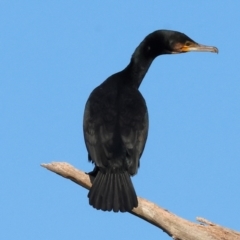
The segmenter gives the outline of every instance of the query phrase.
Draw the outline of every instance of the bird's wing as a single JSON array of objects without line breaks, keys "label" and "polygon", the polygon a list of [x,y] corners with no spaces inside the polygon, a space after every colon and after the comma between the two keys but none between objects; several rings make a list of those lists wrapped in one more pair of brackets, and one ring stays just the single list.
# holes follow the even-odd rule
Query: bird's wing
[{"label": "bird's wing", "polygon": [[114,91],[110,92],[103,91],[102,89],[98,87],[93,91],[88,100],[86,104],[84,115],[84,122],[83,127],[86,146],[88,150],[89,156],[89,160],[92,160],[99,167],[106,167],[110,158],[111,160],[114,151],[113,146],[115,128],[117,120],[116,121],[117,116],[116,109],[114,101],[116,94]]},{"label": "bird's wing", "polygon": [[148,132],[148,113],[145,101],[141,94],[137,89],[134,92],[131,88],[131,91],[125,92],[123,99],[121,100],[120,123],[120,127],[121,137],[126,149],[127,160],[129,168],[129,173],[132,175],[136,174],[139,166],[139,160],[143,152],[147,138]]}]

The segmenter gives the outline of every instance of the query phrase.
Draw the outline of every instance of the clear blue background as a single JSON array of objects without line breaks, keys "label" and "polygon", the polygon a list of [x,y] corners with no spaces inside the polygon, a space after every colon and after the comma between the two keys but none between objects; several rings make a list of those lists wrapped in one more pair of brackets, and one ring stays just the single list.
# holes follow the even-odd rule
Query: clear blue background
[{"label": "clear blue background", "polygon": [[127,65],[134,50],[147,34],[158,29],[169,29],[181,31],[200,43],[217,46],[220,50],[219,54],[203,53],[192,53],[159,57],[153,63],[140,88],[147,102],[150,118],[150,128],[148,140],[141,162],[139,173],[132,179],[139,196],[146,198],[176,214],[191,221],[200,216],[224,226],[240,231],[240,57],[240,4],[237,0],[230,3],[223,1],[127,1],[123,2],[103,1],[4,1],[0,1],[0,166],[0,239],[8,240],[25,239],[116,239],[170,239],[167,235],[157,228],[129,214],[117,214],[98,211],[88,206],[87,191],[72,182],[42,168],[39,164],[55,161],[65,161],[87,172],[92,170],[93,166],[88,161],[82,133],[82,119],[85,103],[91,91],[111,74],[121,70]]}]

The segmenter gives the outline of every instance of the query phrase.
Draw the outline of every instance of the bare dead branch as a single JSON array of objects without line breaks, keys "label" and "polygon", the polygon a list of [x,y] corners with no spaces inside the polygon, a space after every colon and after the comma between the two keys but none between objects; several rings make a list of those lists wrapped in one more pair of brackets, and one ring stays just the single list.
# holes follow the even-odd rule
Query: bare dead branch
[{"label": "bare dead branch", "polygon": [[[152,224],[161,229],[174,239],[177,240],[240,240],[240,233],[215,224],[205,219],[201,218],[197,218],[200,224],[191,222],[179,217],[172,213],[168,211],[145,199],[138,197],[139,205],[138,207],[133,209],[130,213]],[[54,162],[47,164],[42,164],[41,166],[47,169],[60,175],[65,178],[69,179],[83,187],[90,190],[92,179],[85,173],[75,168],[68,163],[60,162]]]}]

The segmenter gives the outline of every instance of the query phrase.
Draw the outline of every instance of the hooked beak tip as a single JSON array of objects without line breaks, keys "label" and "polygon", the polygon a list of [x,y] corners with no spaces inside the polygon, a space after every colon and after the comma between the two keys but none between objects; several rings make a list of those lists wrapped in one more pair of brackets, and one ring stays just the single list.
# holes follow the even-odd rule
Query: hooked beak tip
[{"label": "hooked beak tip", "polygon": [[213,46],[209,46],[198,44],[194,45],[196,46],[189,47],[188,51],[193,51],[206,52],[219,53],[219,52],[218,48]]}]

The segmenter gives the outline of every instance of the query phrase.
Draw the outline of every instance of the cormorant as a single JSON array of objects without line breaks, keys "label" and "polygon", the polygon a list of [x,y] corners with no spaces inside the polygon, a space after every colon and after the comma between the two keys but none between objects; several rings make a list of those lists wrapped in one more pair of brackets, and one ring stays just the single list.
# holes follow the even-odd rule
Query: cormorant
[{"label": "cormorant", "polygon": [[88,99],[85,107],[83,128],[85,141],[88,152],[88,160],[93,162],[96,166],[90,174],[96,177],[88,194],[89,204],[95,208],[105,211],[124,212],[129,211],[138,206],[138,200],[130,177],[136,174],[139,167],[139,161],[144,149],[148,133],[148,113],[145,101],[138,89],[153,60],[158,56],[163,54],[184,53],[192,51],[211,52],[217,53],[218,49],[215,47],[200,45],[184,34],[176,31],[164,30],[157,30],[145,37],[145,38],[135,50],[127,67],[123,70],[114,74],[108,78],[100,85],[93,90]]}]

